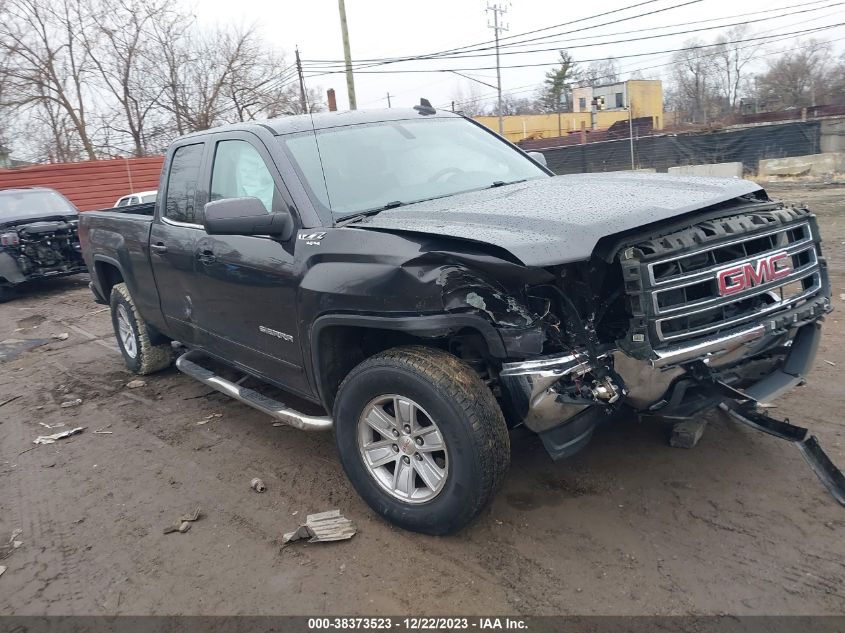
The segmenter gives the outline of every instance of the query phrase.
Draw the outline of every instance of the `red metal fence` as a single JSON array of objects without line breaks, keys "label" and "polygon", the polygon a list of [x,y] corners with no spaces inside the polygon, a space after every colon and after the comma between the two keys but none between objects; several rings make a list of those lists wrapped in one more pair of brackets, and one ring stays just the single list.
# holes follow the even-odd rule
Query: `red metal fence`
[{"label": "red metal fence", "polygon": [[63,194],[81,210],[86,211],[111,207],[117,199],[129,193],[157,189],[163,160],[162,156],[155,157],[103,160],[39,165],[11,170],[0,169],[0,189],[19,187],[31,187],[36,186],[53,188]]}]

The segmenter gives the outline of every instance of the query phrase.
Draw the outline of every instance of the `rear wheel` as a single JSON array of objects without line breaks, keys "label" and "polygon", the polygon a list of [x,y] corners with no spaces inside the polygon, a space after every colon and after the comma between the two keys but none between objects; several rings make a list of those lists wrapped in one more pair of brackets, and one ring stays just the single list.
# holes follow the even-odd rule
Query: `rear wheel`
[{"label": "rear wheel", "polygon": [[390,521],[406,529],[431,534],[445,534],[458,530],[471,520],[491,498],[503,479],[509,463],[510,448],[507,428],[501,412],[490,390],[471,368],[452,355],[441,350],[422,347],[404,347],[386,351],[363,362],[351,371],[340,387],[334,409],[336,441],[344,468],[356,490],[373,509]]},{"label": "rear wheel", "polygon": [[111,312],[113,325],[116,337],[127,368],[134,373],[141,375],[149,374],[170,366],[173,359],[173,352],[169,342],[156,345],[152,344],[147,326],[137,310],[125,283],[118,283],[112,289],[110,299]]}]

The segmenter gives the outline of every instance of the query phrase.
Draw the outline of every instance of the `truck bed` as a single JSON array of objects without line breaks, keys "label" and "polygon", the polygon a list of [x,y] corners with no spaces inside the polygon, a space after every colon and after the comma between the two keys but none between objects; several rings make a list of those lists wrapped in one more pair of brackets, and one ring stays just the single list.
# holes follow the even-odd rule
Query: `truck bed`
[{"label": "truck bed", "polygon": [[[86,263],[93,274],[100,266],[107,265],[119,270],[121,279],[117,280],[125,282],[137,303],[147,309],[158,310],[158,296],[150,259],[149,241],[155,205],[150,203],[100,211],[81,213],[79,221],[79,237]],[[95,292],[100,300],[107,302],[110,298]]]}]

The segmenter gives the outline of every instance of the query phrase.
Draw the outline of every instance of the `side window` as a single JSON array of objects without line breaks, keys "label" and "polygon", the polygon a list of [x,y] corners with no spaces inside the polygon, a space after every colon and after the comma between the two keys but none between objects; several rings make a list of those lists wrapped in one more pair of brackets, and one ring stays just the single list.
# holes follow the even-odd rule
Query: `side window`
[{"label": "side window", "polygon": [[201,223],[201,213],[196,210],[196,195],[203,150],[203,144],[182,146],[176,150],[170,165],[164,211],[167,218],[174,221],[186,223],[197,224]]},{"label": "side window", "polygon": [[278,194],[272,176],[260,154],[250,143],[240,140],[227,140],[218,143],[215,154],[211,185],[211,201],[228,198],[255,197],[262,201],[267,211],[272,212],[274,199]]},{"label": "side window", "polygon": [[128,205],[128,198],[124,197],[118,201],[116,207],[123,207]]}]

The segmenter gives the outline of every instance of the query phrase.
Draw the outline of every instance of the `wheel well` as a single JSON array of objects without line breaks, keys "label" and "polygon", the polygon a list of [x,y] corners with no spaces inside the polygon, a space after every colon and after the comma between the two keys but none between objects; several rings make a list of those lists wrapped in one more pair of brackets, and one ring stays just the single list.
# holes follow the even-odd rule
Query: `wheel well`
[{"label": "wheel well", "polygon": [[123,277],[118,267],[110,263],[99,261],[94,265],[103,294],[103,298],[108,302],[112,289],[115,285],[124,281]]},{"label": "wheel well", "polygon": [[470,328],[463,328],[457,332],[431,337],[421,337],[405,331],[344,325],[333,325],[323,328],[317,342],[317,357],[316,370],[319,393],[328,411],[332,411],[336,393],[341,382],[353,368],[371,356],[391,348],[408,345],[421,345],[445,350],[464,360],[486,381],[489,377],[488,365],[490,357],[486,342],[481,334]]}]

